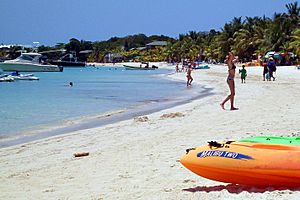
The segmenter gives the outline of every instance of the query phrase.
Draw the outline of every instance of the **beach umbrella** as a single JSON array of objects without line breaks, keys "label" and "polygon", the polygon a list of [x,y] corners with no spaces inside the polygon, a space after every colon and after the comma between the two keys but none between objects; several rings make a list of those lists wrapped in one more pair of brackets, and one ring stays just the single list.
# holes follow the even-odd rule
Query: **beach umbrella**
[{"label": "beach umbrella", "polygon": [[288,57],[293,58],[297,57],[297,55],[291,52],[287,52],[283,53],[280,54],[282,58],[283,57],[290,56]]},{"label": "beach umbrella", "polygon": [[264,57],[267,58],[271,57],[276,53],[274,51],[270,51],[266,53]]},{"label": "beach umbrella", "polygon": [[264,57],[267,58],[272,57],[277,59],[281,59],[281,55],[280,54],[275,52],[276,51],[269,51],[271,52],[267,52]]},{"label": "beach umbrella", "polygon": [[267,55],[273,55],[277,52],[273,51],[270,51],[265,54]]},{"label": "beach umbrella", "polygon": [[277,59],[281,59],[282,58],[280,54],[278,53],[276,53],[272,56]]},{"label": "beach umbrella", "polygon": [[297,57],[296,56],[294,53],[290,52],[288,52],[289,56],[293,57]]}]

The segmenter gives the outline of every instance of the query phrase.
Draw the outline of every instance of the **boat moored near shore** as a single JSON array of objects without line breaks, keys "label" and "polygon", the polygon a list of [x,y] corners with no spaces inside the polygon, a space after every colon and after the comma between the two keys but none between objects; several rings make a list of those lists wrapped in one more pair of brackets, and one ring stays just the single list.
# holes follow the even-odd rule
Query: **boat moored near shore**
[{"label": "boat moored near shore", "polygon": [[31,81],[35,80],[39,80],[39,77],[35,76],[32,74],[19,74],[18,72],[14,72],[8,75],[8,77],[10,77],[14,79],[15,80],[27,80]]},{"label": "boat moored near shore", "polygon": [[126,70],[153,70],[158,69],[158,67],[154,65],[150,66],[148,65],[150,65],[149,62],[143,62],[139,64],[132,64],[134,63],[128,64],[123,64],[123,66],[124,66]]},{"label": "boat moored near shore", "polygon": [[10,82],[14,81],[14,78],[6,74],[4,75],[0,75],[0,82]]},{"label": "boat moored near shore", "polygon": [[67,54],[58,60],[51,60],[49,61],[51,64],[60,66],[65,67],[85,67],[86,65],[86,63],[84,62],[78,61],[76,56],[70,53],[71,54]]},{"label": "boat moored near shore", "polygon": [[42,55],[38,53],[21,53],[21,55],[17,58],[13,60],[8,60],[1,63],[0,64],[0,68],[4,71],[9,71],[28,72],[61,72],[63,71],[63,67],[58,66],[54,65],[50,65],[46,63],[42,63],[41,61],[41,57]]}]

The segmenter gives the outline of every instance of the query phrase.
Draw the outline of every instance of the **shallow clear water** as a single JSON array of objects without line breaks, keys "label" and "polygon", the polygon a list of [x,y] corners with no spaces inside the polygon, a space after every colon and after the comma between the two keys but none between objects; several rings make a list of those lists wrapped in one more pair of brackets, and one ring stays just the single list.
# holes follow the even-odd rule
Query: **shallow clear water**
[{"label": "shallow clear water", "polygon": [[[63,73],[33,73],[41,79],[38,81],[17,81],[9,83],[0,83],[0,137],[3,138],[13,134],[22,134],[22,132],[44,124],[58,123],[67,119],[71,119],[83,116],[95,115],[116,110],[128,108],[154,101],[155,102],[177,95],[175,91],[186,90],[184,83],[164,79],[160,75],[170,71],[162,69],[148,71],[140,70],[126,70],[120,67],[116,68],[110,67],[101,67],[97,68],[65,68]],[[68,85],[71,80],[74,84],[73,88]]]}]

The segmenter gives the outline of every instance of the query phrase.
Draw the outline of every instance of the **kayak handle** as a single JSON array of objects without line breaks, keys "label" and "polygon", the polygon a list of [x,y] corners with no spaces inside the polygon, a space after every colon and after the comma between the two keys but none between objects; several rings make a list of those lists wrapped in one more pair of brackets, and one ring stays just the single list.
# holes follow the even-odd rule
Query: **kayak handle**
[{"label": "kayak handle", "polygon": [[196,148],[188,148],[190,149],[186,149],[186,154],[190,153],[189,152],[189,151],[194,150],[196,150]]},{"label": "kayak handle", "polygon": [[209,147],[211,148],[212,147],[221,148],[225,146],[225,147],[229,147],[229,146],[225,144],[230,144],[235,141],[228,141],[224,143],[219,143],[215,141],[211,141],[209,142],[208,143]]}]

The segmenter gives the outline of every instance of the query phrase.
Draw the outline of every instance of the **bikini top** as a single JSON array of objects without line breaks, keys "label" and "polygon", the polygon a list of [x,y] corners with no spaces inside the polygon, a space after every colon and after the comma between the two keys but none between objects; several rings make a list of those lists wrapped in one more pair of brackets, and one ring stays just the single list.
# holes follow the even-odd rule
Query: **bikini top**
[{"label": "bikini top", "polygon": [[232,68],[228,70],[232,70],[236,69],[236,65],[235,67],[234,63],[232,63]]}]

